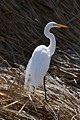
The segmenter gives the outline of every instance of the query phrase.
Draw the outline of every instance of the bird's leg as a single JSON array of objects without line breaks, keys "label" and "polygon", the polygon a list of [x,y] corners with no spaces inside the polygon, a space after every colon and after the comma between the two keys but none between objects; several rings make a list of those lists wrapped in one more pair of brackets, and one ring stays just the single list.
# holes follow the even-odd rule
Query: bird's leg
[{"label": "bird's leg", "polygon": [[35,88],[36,87],[32,86],[32,91],[31,92],[34,96],[35,94]]},{"label": "bird's leg", "polygon": [[45,75],[44,77],[43,83],[44,87],[44,99],[47,101],[46,89],[45,80]]}]

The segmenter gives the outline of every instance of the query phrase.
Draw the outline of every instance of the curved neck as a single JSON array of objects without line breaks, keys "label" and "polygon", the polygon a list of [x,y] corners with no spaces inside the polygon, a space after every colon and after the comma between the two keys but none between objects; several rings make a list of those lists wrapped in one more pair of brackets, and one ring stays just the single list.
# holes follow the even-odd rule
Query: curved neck
[{"label": "curved neck", "polygon": [[54,53],[56,48],[56,43],[55,36],[51,33],[50,33],[49,29],[50,31],[51,27],[49,28],[50,27],[45,27],[44,32],[45,36],[50,39],[50,45],[48,47],[50,51],[50,52],[51,57]]},{"label": "curved neck", "polygon": [[51,57],[54,53],[56,48],[56,43],[55,36],[54,35],[50,33],[50,36],[48,37],[50,40],[50,45],[48,47],[50,51],[50,52]]}]

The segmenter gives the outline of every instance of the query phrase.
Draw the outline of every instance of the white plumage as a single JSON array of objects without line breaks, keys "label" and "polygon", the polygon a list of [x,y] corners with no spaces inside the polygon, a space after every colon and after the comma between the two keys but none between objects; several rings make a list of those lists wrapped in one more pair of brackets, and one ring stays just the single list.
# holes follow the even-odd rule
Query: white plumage
[{"label": "white plumage", "polygon": [[63,27],[67,28],[68,27],[60,24],[58,24],[54,22],[49,22],[46,26],[44,30],[44,33],[46,37],[50,39],[50,45],[48,47],[44,45],[41,45],[36,48],[33,53],[28,63],[25,74],[25,81],[24,86],[25,90],[27,88],[31,91],[32,91],[38,87],[43,79],[45,75],[48,70],[50,63],[51,56],[54,54],[56,46],[56,42],[55,37],[51,32],[50,34],[50,29],[53,27]]}]

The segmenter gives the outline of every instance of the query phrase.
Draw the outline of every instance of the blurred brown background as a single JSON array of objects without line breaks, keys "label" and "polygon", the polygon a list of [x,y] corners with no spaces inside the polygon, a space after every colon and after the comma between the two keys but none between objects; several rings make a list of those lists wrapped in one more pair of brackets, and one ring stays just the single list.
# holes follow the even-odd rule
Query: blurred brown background
[{"label": "blurred brown background", "polygon": [[57,43],[57,47],[55,53],[52,58],[51,65],[49,70],[52,75],[56,72],[53,71],[60,72],[58,71],[60,67],[65,67],[65,69],[71,67],[75,68],[75,67],[79,68],[80,62],[80,15],[80,4],[79,0],[32,0],[1,0],[0,3],[0,66],[6,66],[6,64],[5,59],[11,66],[15,66],[14,63],[17,63],[26,66],[29,59],[32,53],[36,46],[43,44],[47,45],[49,44],[49,40],[45,37],[43,33],[45,25],[49,22],[52,21],[54,21],[58,23],[62,23],[69,26],[69,28],[67,29],[52,29],[51,31],[56,37]]},{"label": "blurred brown background", "polygon": [[[2,119],[17,120],[21,119],[26,120],[26,119],[35,120],[39,119],[39,115],[42,120],[79,120],[80,116],[80,0],[0,0],[0,118]],[[37,97],[35,96],[31,97],[33,98],[34,105],[31,99],[30,99],[28,94],[24,93],[24,70],[18,68],[20,67],[13,63],[16,63],[22,65],[26,67],[27,64],[29,60],[34,49],[39,45],[43,44],[47,46],[49,45],[49,40],[45,37],[43,33],[45,25],[51,21],[53,21],[67,25],[70,28],[66,29],[52,29],[51,31],[56,37],[57,45],[55,53],[52,57],[50,67],[48,72],[46,76],[46,80],[47,96],[49,100],[48,102],[43,101],[44,92],[42,86],[38,88],[37,93]]]}]

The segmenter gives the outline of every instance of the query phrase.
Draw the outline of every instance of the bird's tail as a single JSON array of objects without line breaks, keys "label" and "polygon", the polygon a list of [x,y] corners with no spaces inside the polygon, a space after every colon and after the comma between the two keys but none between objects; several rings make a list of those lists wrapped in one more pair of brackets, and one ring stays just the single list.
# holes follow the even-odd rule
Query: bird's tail
[{"label": "bird's tail", "polygon": [[31,78],[30,75],[30,71],[31,59],[28,63],[27,67],[25,71],[25,78],[24,89],[28,89],[29,83]]},{"label": "bird's tail", "polygon": [[24,85],[24,89],[27,89],[27,86],[29,77],[29,73],[27,69],[26,68],[25,75],[25,80]]},{"label": "bird's tail", "polygon": [[35,89],[36,88],[32,85],[31,76],[27,67],[25,74],[25,78],[24,89],[31,93],[34,93]]}]

